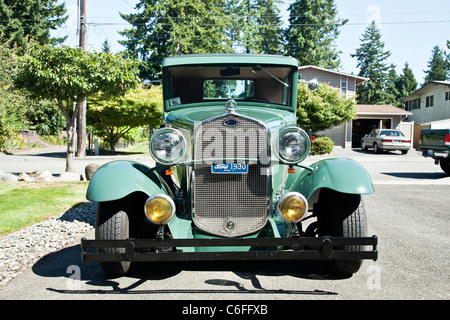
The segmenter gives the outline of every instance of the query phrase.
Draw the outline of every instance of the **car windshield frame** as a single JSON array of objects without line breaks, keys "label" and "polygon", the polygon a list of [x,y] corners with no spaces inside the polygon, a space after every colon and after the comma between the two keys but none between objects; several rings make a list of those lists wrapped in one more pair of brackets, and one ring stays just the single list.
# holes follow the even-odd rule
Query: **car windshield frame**
[{"label": "car windshield frame", "polygon": [[[256,89],[254,99],[247,97],[249,99],[237,99],[238,104],[249,103],[264,107],[273,108],[296,112],[296,94],[298,78],[298,65],[294,64],[293,58],[273,56],[268,58],[262,55],[245,55],[245,60],[249,60],[253,56],[256,62],[240,62],[243,55],[238,55],[239,61],[231,63],[227,61],[236,56],[204,55],[205,63],[198,62],[190,64],[191,59],[199,59],[201,56],[179,58],[169,58],[164,62],[162,71],[164,107],[165,112],[186,108],[207,106],[224,105],[229,97],[221,99],[204,99],[203,92],[203,82],[207,80],[222,79],[245,80],[254,81]],[[211,63],[215,57],[226,59],[227,62]],[[265,63],[258,64],[258,61],[265,62],[271,59],[275,59],[273,64]],[[261,92],[265,93],[262,97],[258,96]],[[277,99],[271,99],[271,97],[278,95]],[[280,60],[286,63],[279,63]]]}]

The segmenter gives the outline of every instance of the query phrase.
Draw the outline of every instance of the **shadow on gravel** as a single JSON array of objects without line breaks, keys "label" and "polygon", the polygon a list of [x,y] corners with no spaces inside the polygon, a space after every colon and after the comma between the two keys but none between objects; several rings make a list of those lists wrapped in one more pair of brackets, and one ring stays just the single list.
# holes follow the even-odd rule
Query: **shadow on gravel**
[{"label": "shadow on gravel", "polygon": [[[342,279],[328,275],[322,262],[318,261],[279,261],[257,262],[253,261],[227,262],[185,262],[181,263],[157,262],[152,263],[142,262],[133,264],[127,276],[118,278],[108,277],[101,269],[97,263],[84,263],[80,262],[81,249],[78,244],[49,254],[40,259],[32,268],[33,273],[42,277],[61,278],[61,286],[57,288],[45,288],[49,291],[64,294],[84,295],[95,294],[151,294],[184,293],[188,294],[203,293],[208,294],[219,293],[274,294],[335,295],[339,293],[319,290],[291,290],[262,288],[257,276],[273,277],[290,276],[294,278],[319,280]],[[150,286],[144,284],[149,281],[159,281],[173,277],[181,273],[183,271],[230,271],[244,280],[250,280],[253,288],[247,288],[239,282],[227,280],[225,274],[223,279],[208,279],[203,282],[211,286],[211,289],[191,289],[184,287],[178,287],[159,289],[146,289]],[[79,288],[71,288],[66,284],[72,279],[79,280]]]}]

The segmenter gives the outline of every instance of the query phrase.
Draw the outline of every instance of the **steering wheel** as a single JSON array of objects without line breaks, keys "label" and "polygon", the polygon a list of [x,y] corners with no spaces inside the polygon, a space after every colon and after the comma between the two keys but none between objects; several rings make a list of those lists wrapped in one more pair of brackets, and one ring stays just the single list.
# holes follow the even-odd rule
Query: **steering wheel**
[{"label": "steering wheel", "polygon": [[248,97],[243,100],[245,101],[252,101],[259,102],[257,101],[262,102],[260,101],[270,103],[272,102],[268,99],[263,97]]}]

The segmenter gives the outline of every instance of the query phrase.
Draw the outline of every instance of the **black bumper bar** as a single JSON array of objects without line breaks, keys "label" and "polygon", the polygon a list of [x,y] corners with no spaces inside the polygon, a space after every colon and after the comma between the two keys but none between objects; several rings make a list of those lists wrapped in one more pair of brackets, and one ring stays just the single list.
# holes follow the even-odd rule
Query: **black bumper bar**
[{"label": "black bumper bar", "polygon": [[[296,238],[250,238],[244,239],[240,238],[226,239],[154,239],[144,240],[138,239],[116,240],[93,240],[81,239],[82,257],[83,262],[151,261],[202,261],[225,260],[343,260],[370,259],[376,261],[378,256],[377,244],[379,239],[375,236],[360,238],[316,237],[306,238],[302,237]],[[188,252],[161,250],[161,248],[206,247],[222,247],[225,246],[231,247],[248,246],[253,247],[251,251],[209,252]],[[88,252],[90,248],[120,248],[119,253]],[[343,250],[342,246],[361,246],[358,251]],[[292,249],[276,250],[272,249],[279,246]],[[364,246],[371,246],[371,248],[364,248]]]}]

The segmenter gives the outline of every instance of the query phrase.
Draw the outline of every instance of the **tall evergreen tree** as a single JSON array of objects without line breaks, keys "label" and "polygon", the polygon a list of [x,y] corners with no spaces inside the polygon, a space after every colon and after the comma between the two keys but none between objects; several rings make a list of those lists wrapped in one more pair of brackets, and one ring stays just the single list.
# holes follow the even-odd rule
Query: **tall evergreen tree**
[{"label": "tall evergreen tree", "polygon": [[396,84],[397,89],[399,93],[400,97],[405,97],[409,96],[416,91],[418,84],[417,80],[416,80],[412,70],[409,66],[410,65],[406,62],[404,67],[402,71],[404,72],[398,77]]},{"label": "tall evergreen tree", "polygon": [[448,62],[448,59],[444,50],[440,49],[439,46],[435,46],[432,51],[432,56],[428,63],[428,70],[424,71],[426,74],[425,78],[425,82],[436,80],[446,80],[450,78],[450,66]]},{"label": "tall evergreen tree", "polygon": [[381,41],[381,33],[379,29],[370,27],[367,27],[361,39],[361,46],[356,50],[356,54],[350,55],[358,60],[357,67],[360,69],[359,76],[370,78],[370,80],[357,88],[358,102],[361,104],[387,104],[392,103],[392,98],[390,94],[386,89],[389,78],[389,72],[391,68],[386,64],[386,60],[390,57],[391,53],[388,51],[384,51],[384,42]]},{"label": "tall evergreen tree", "polygon": [[170,0],[141,0],[136,4],[137,13],[126,15],[121,15],[123,19],[131,24],[132,28],[120,33],[128,38],[121,42],[126,48],[127,54],[141,60],[142,64],[140,76],[151,79],[157,79],[162,59],[169,56],[181,54],[208,53],[231,52],[231,45],[224,36],[230,19],[225,16],[225,0],[205,0],[201,1],[187,0],[174,1]]},{"label": "tall evergreen tree", "polygon": [[337,51],[335,41],[340,33],[339,28],[345,24],[348,20],[342,20],[337,17],[337,8],[334,0],[295,0],[289,7],[289,25],[285,32],[286,54],[294,57],[299,60],[300,65],[314,65],[331,69],[338,69],[340,65],[339,52]]},{"label": "tall evergreen tree", "polygon": [[233,41],[234,47],[236,51],[241,51],[247,53],[281,54],[282,48],[282,23],[279,10],[280,0],[229,0],[227,3],[227,9],[232,15],[232,22],[229,33],[232,37],[229,39]]},{"label": "tall evergreen tree", "polygon": [[27,37],[31,37],[40,44],[58,44],[63,42],[67,37],[52,38],[49,31],[56,29],[64,24],[67,19],[65,5],[57,0],[0,0],[0,42],[13,46],[24,47]]},{"label": "tall evergreen tree", "polygon": [[282,36],[283,30],[279,7],[277,7],[281,4],[281,0],[257,0],[256,3],[258,11],[256,22],[259,28],[257,46],[259,49],[259,53],[272,54],[282,54],[282,49],[283,38]]}]

